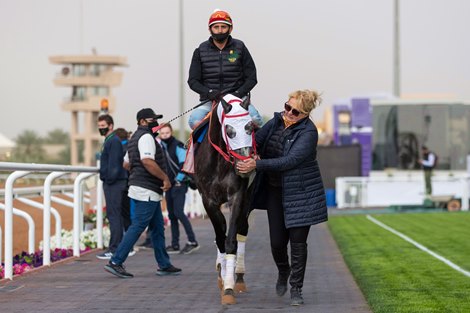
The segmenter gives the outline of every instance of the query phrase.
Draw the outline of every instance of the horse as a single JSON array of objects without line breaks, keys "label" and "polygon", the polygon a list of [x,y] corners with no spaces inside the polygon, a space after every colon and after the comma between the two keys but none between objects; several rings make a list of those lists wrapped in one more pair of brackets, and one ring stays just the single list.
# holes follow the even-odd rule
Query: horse
[{"label": "horse", "polygon": [[[253,157],[256,151],[254,140],[254,130],[255,126],[248,112],[249,98],[244,101],[232,95],[228,94],[222,98],[218,104],[215,102],[211,111],[206,135],[198,147],[194,156],[195,178],[198,189],[201,195],[203,204],[215,231],[215,239],[218,250],[216,265],[221,293],[221,304],[236,304],[235,291],[242,292],[246,291],[246,286],[244,280],[244,257],[245,243],[248,231],[248,216],[251,193],[249,186],[249,175],[238,173],[235,164],[241,160]],[[227,202],[230,211],[227,231],[227,222],[220,207]],[[236,272],[236,283],[233,277]]]}]

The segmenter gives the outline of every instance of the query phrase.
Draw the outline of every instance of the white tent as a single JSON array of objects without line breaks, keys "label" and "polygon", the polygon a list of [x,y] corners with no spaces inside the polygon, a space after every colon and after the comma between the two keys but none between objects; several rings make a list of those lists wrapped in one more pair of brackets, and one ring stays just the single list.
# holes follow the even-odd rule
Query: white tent
[{"label": "white tent", "polygon": [[14,147],[16,146],[15,142],[10,139],[2,134],[0,132],[0,160],[3,159],[9,155]]}]

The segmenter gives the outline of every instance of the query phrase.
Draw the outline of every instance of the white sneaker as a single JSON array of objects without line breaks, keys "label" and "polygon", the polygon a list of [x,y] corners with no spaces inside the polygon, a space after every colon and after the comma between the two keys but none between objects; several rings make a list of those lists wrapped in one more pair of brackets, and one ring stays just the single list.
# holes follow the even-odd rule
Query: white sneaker
[{"label": "white sneaker", "polygon": [[107,251],[101,254],[96,255],[96,256],[98,259],[107,260],[111,259],[111,258],[113,255],[113,253],[109,251]]},{"label": "white sneaker", "polygon": [[131,250],[128,255],[130,257],[135,255],[136,254],[136,250]]}]

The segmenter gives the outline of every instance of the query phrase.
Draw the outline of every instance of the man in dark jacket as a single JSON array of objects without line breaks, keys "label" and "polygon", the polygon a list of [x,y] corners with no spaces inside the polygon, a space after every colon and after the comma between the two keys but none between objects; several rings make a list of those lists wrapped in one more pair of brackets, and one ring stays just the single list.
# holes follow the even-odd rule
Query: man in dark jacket
[{"label": "man in dark jacket", "polygon": [[124,229],[122,217],[122,207],[121,196],[123,192],[127,187],[127,172],[123,167],[123,161],[124,153],[121,141],[114,131],[114,123],[113,119],[110,115],[106,114],[98,116],[98,128],[101,135],[105,137],[101,152],[100,163],[100,178],[103,182],[103,187],[106,203],[106,212],[110,227],[110,233],[111,235],[108,250],[95,256],[100,259],[110,259],[117,248],[122,239]]},{"label": "man in dark jacket", "polygon": [[[211,37],[202,43],[194,51],[190,67],[188,83],[191,89],[200,95],[200,101],[206,101],[208,102],[192,111],[189,120],[189,125],[193,130],[210,110],[212,101],[218,101],[224,94],[231,93],[239,98],[243,98],[248,96],[253,87],[257,84],[257,77],[255,64],[245,44],[240,40],[232,38],[231,34],[233,27],[232,19],[228,13],[217,9],[210,17],[209,22],[209,30]],[[262,125],[262,118],[254,106],[250,104],[249,109],[251,117],[258,127]]]},{"label": "man in dark jacket", "polygon": [[165,249],[164,223],[160,203],[163,193],[172,187],[166,172],[166,163],[164,154],[160,145],[156,143],[153,129],[158,126],[158,120],[162,115],[156,115],[152,109],[147,108],[139,111],[137,115],[138,128],[129,141],[127,157],[124,161],[129,163],[130,168],[129,185],[129,193],[134,211],[134,218],[121,243],[104,269],[109,272],[121,278],[133,278],[132,274],[126,271],[123,265],[129,253],[147,226],[151,226],[151,237],[154,251],[154,255],[159,267],[156,274],[161,276],[166,275],[179,275],[182,270],[173,266]]}]

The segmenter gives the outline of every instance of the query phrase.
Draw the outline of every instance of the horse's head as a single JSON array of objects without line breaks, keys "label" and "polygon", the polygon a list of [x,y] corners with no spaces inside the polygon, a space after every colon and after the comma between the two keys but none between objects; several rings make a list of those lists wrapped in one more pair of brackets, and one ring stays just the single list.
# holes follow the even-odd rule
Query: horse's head
[{"label": "horse's head", "polygon": [[[218,116],[221,126],[222,136],[226,144],[228,152],[233,159],[235,159],[235,164],[242,160],[252,157],[255,145],[254,140],[254,124],[248,110],[250,102],[249,97],[244,101],[241,99],[230,94],[228,94],[222,98],[217,109]],[[242,174],[237,172],[237,174],[241,176],[249,176],[246,174]]]}]

